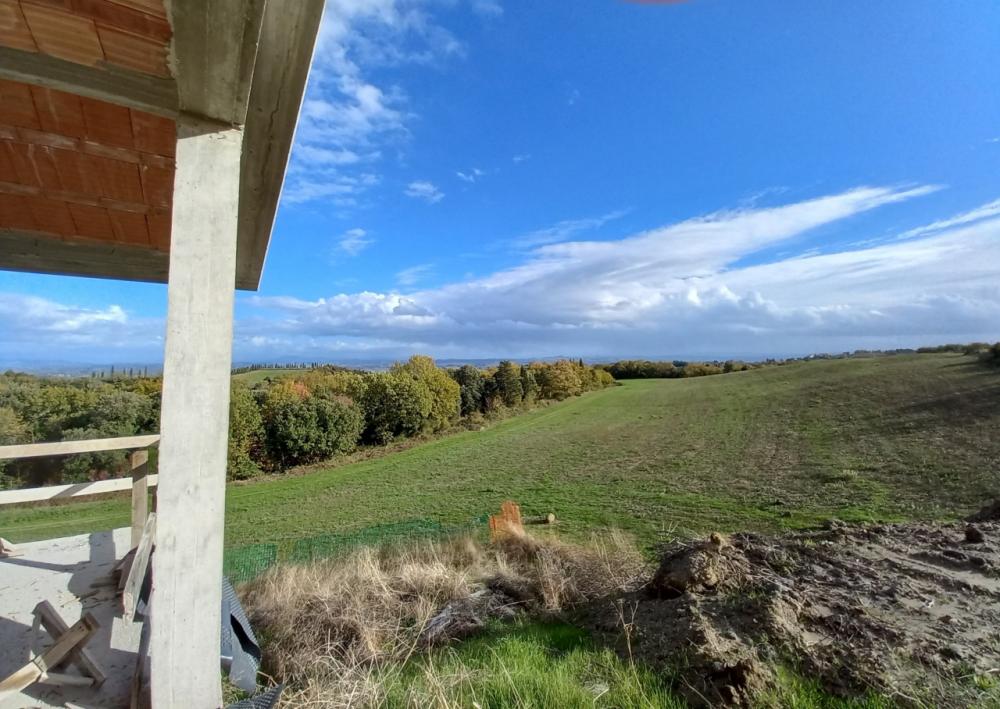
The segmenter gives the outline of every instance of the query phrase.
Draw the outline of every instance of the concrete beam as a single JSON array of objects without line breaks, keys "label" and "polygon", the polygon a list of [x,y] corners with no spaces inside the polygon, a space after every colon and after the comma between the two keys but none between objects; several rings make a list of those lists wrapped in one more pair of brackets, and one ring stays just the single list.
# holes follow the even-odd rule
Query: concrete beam
[{"label": "concrete beam", "polygon": [[[251,84],[256,60],[261,24],[267,0],[172,0],[168,4],[173,31],[172,48],[172,65],[177,82],[180,111],[234,125],[241,125],[245,122]],[[289,2],[276,2],[279,12],[292,11],[299,1]]]},{"label": "concrete beam", "polygon": [[183,116],[179,119],[162,398],[156,543],[151,604],[151,685],[153,706],[207,709],[221,706],[220,639],[224,511],[240,161],[242,130],[223,130]]},{"label": "concrete beam", "polygon": [[173,79],[161,78],[110,65],[98,67],[90,67],[39,53],[27,52],[0,46],[0,78],[37,85],[112,103],[171,118],[175,117],[178,111],[178,97],[176,84]]},{"label": "concrete beam", "polygon": [[290,3],[270,2],[266,7],[261,28],[257,64],[252,83],[245,129],[245,146],[241,173],[240,240],[237,258],[237,288],[257,290],[268,247],[298,118],[324,8],[324,0],[299,0]]},{"label": "concrete beam", "polygon": [[166,282],[169,262],[168,254],[153,249],[107,242],[62,241],[55,237],[23,231],[0,229],[0,269],[27,272],[107,278],[137,281]]}]

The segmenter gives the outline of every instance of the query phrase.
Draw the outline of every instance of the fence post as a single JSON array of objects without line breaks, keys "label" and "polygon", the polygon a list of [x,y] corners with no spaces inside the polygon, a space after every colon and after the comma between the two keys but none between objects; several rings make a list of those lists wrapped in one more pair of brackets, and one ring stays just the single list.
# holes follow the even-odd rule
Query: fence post
[{"label": "fence post", "polygon": [[129,463],[131,471],[132,481],[131,528],[131,548],[135,548],[139,545],[148,514],[148,449],[131,451],[129,458]]}]

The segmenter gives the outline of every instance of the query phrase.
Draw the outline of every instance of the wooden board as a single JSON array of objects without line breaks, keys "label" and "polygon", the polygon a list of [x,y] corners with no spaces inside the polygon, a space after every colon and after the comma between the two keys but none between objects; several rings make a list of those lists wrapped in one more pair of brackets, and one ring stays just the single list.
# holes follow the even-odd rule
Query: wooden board
[{"label": "wooden board", "polygon": [[129,565],[124,586],[122,586],[122,603],[124,618],[130,621],[134,620],[136,609],[144,580],[149,566],[150,556],[153,550],[154,540],[156,529],[156,514],[152,513],[147,518],[140,541],[136,548],[132,563]]},{"label": "wooden board", "polygon": [[[15,490],[0,491],[0,506],[58,499],[82,497],[131,490],[133,482],[131,477],[82,483]],[[153,487],[158,484],[158,475],[150,475],[146,477],[146,487]]]},{"label": "wooden board", "polygon": [[24,444],[0,446],[0,460],[10,460],[27,458],[68,455],[87,453],[147,448],[159,442],[159,434],[146,435],[100,439]]},{"label": "wooden board", "polygon": [[[36,618],[52,637],[57,638],[68,632],[69,627],[63,619],[47,600],[39,603],[34,610]],[[80,645],[68,655],[68,659],[77,665],[93,679],[93,684],[100,684],[105,680],[106,675],[90,651]]]},{"label": "wooden board", "polygon": [[5,679],[0,684],[0,702],[24,689],[37,681],[51,668],[56,666],[76,648],[87,640],[100,627],[92,614],[87,613],[75,624],[66,631],[50,648]]}]

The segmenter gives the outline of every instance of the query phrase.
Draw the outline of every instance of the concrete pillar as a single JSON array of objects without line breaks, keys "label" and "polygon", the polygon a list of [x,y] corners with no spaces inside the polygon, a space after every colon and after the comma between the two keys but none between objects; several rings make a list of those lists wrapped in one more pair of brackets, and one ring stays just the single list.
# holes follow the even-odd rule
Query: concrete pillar
[{"label": "concrete pillar", "polygon": [[209,124],[181,116],[178,123],[161,422],[156,538],[151,606],[151,697],[154,708],[210,709],[221,706],[220,661],[220,625],[224,511],[240,161],[243,131],[216,124]]}]

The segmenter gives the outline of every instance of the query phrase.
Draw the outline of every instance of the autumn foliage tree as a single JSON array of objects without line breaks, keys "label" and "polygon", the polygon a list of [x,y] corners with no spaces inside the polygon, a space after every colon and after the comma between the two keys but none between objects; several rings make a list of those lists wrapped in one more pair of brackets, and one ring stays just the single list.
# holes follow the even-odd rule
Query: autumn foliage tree
[{"label": "autumn foliage tree", "polygon": [[366,376],[362,405],[365,417],[365,439],[372,443],[385,444],[396,438],[414,435],[420,432],[431,413],[433,403],[430,390],[410,375],[397,371],[371,373]]},{"label": "autumn foliage tree", "polygon": [[313,462],[354,450],[364,427],[364,417],[360,408],[349,399],[312,394],[303,384],[292,381],[282,381],[270,388],[263,397],[261,407],[268,452],[271,459],[281,467]]},{"label": "autumn foliage tree", "polygon": [[[352,451],[362,441],[379,446],[399,438],[446,430],[463,417],[502,416],[540,399],[561,399],[613,383],[610,375],[576,360],[522,365],[507,360],[487,371],[468,364],[455,370],[440,369],[431,357],[415,356],[382,372],[360,372],[332,366],[298,367],[258,381],[251,386],[236,377],[232,385],[229,418],[228,478],[243,479],[319,461]],[[0,445],[8,443],[113,437],[157,432],[162,379],[155,377],[117,375],[109,379],[95,375],[75,379],[45,378],[9,372],[0,375]],[[69,458],[17,461],[0,469],[0,487],[68,482],[126,474],[125,453],[108,451]]]}]

